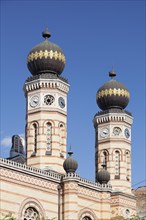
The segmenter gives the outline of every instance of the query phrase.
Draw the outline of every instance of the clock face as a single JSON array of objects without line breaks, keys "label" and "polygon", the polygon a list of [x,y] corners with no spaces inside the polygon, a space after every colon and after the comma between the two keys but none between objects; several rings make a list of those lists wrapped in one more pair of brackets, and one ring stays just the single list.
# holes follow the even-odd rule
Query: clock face
[{"label": "clock face", "polygon": [[122,131],[120,127],[114,127],[113,130],[114,135],[118,136]]},{"label": "clock face", "polygon": [[107,137],[109,133],[109,129],[107,128],[103,128],[100,132],[100,136],[105,138],[106,137]]},{"label": "clock face", "polygon": [[126,128],[124,132],[127,139],[128,138],[130,137],[130,131]]},{"label": "clock face", "polygon": [[65,107],[65,100],[61,97],[59,97],[58,102],[60,107],[63,108]]},{"label": "clock face", "polygon": [[38,105],[39,101],[39,97],[37,96],[33,96],[30,101],[30,106],[32,107],[36,107]]},{"label": "clock face", "polygon": [[52,105],[53,101],[54,103],[55,98],[51,95],[46,95],[44,98],[44,103],[47,105]]}]

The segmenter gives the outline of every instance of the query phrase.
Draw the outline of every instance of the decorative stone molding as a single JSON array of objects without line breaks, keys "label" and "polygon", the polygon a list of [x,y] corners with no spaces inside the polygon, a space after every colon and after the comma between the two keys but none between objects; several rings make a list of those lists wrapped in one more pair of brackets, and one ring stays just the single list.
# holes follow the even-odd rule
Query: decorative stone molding
[{"label": "decorative stone molding", "polygon": [[51,88],[55,89],[55,88],[67,93],[69,90],[69,84],[61,79],[57,78],[55,79],[49,78],[51,79],[47,78],[46,79],[44,78],[38,78],[40,79],[35,79],[31,81],[26,81],[23,88],[26,95],[27,92],[36,90],[42,88]]},{"label": "decorative stone molding", "polygon": [[78,190],[78,194],[80,195],[84,195],[88,197],[96,198],[97,199],[101,199],[101,195],[102,197],[101,193],[98,192],[94,190],[85,188],[86,187],[79,187]]},{"label": "decorative stone molding", "polygon": [[89,219],[94,220],[98,220],[97,216],[95,214],[92,210],[88,208],[85,208],[81,210],[78,215],[78,220],[82,220],[86,217],[89,217]]},{"label": "decorative stone molding", "polygon": [[28,80],[27,78],[26,82],[30,82],[34,80],[41,79],[61,79],[59,80],[66,82],[64,83],[68,83],[68,80],[65,78],[59,75],[51,73],[43,73],[41,74],[28,77]]},{"label": "decorative stone molding", "polygon": [[11,178],[11,180],[15,180],[21,182],[34,185],[34,186],[39,187],[43,187],[45,189],[49,189],[55,191],[57,191],[57,185],[51,182],[39,178],[39,179],[33,176],[25,175],[23,172],[22,174],[14,171],[3,169],[1,169],[1,175],[7,178]]},{"label": "decorative stone molding", "polygon": [[23,220],[24,218],[24,214],[26,210],[26,209],[31,208],[29,207],[36,209],[39,214],[40,220],[45,220],[46,218],[45,212],[42,205],[41,204],[38,200],[30,197],[30,198],[25,199],[21,204],[18,214],[18,218],[19,220]]},{"label": "decorative stone molding", "polygon": [[126,122],[131,125],[133,121],[133,117],[130,115],[125,111],[126,112],[117,113],[119,114],[115,113],[111,113],[99,114],[97,113],[94,117],[93,122],[95,129],[99,123],[100,124],[108,122]]},{"label": "decorative stone molding", "polygon": [[70,182],[70,183],[65,184],[65,190],[69,189],[76,190],[78,189],[78,185],[74,183]]}]

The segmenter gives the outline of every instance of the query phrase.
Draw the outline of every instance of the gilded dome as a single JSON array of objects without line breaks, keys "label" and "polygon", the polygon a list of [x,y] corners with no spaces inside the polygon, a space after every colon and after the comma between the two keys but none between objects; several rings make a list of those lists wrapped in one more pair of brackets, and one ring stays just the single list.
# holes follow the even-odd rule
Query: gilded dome
[{"label": "gilded dome", "polygon": [[71,151],[68,152],[69,156],[64,162],[63,165],[64,169],[66,172],[67,173],[75,173],[75,171],[76,171],[78,167],[78,163],[77,162],[72,156],[73,152]]},{"label": "gilded dome", "polygon": [[55,44],[49,41],[48,39],[51,35],[47,30],[43,32],[42,35],[45,39],[45,40],[33,48],[32,48],[27,57],[27,66],[32,75],[36,75],[44,73],[53,73],[59,75],[61,74],[65,66],[65,56],[61,48]]},{"label": "gilded dome", "polygon": [[100,109],[105,110],[113,108],[121,109],[125,109],[129,102],[130,94],[127,88],[121,83],[115,80],[114,78],[116,75],[116,73],[112,70],[113,71],[109,72],[109,76],[111,77],[111,80],[106,83],[102,86],[101,86],[97,92],[96,97],[97,105],[98,105]]}]

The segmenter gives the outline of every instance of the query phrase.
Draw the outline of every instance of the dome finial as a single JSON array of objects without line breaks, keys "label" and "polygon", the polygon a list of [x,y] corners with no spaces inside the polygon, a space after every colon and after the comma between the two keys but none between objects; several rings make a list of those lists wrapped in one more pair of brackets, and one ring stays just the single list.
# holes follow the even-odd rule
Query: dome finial
[{"label": "dome finial", "polygon": [[72,156],[73,152],[71,149],[71,143],[70,146],[68,153],[69,156]]},{"label": "dome finial", "polygon": [[109,71],[109,75],[112,79],[113,78],[116,76],[116,73],[113,66],[112,65],[112,69],[113,70]]},{"label": "dome finial", "polygon": [[46,39],[48,39],[51,35],[52,34],[48,31],[48,27],[46,27],[45,31],[42,32],[42,36]]}]

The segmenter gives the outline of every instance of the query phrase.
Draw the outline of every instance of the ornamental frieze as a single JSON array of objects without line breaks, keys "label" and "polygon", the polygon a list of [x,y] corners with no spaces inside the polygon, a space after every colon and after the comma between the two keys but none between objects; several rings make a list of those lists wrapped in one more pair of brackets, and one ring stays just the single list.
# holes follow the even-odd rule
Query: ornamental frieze
[{"label": "ornamental frieze", "polygon": [[34,54],[33,52],[31,53],[30,53],[27,59],[27,63],[32,62],[34,60],[45,58],[46,59],[48,58],[57,60],[62,61],[65,65],[66,60],[65,62],[65,58],[64,54],[60,53],[62,52],[52,51],[54,50],[49,51],[45,50],[45,51],[40,50],[38,53],[37,50]]},{"label": "ornamental frieze", "polygon": [[83,187],[79,187],[78,189],[78,193],[84,195],[96,198],[97,199],[109,199],[110,197],[111,196],[107,193],[103,193],[97,192],[94,190],[88,189]]},{"label": "ornamental frieze", "polygon": [[116,199],[111,199],[111,204],[115,204],[118,203],[123,204],[129,206],[131,206],[135,207],[135,202],[128,200],[117,198],[118,199],[114,198]]},{"label": "ornamental frieze", "polygon": [[32,177],[18,173],[12,171],[4,170],[6,169],[1,169],[1,176],[2,176],[18,181],[34,185],[45,188],[49,189],[54,190],[56,191],[57,189],[57,185],[47,181],[38,179],[34,177]]},{"label": "ornamental frieze", "polygon": [[124,96],[128,98],[130,98],[130,95],[128,91],[123,89],[115,89],[117,88],[111,89],[112,88],[108,89],[102,90],[98,92],[96,98],[98,99],[102,97],[110,95],[109,96],[115,95],[114,96],[118,95],[119,96]]}]

